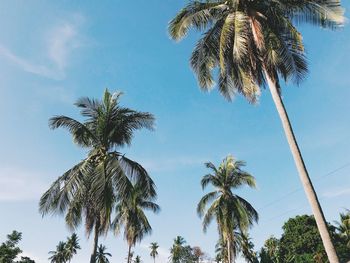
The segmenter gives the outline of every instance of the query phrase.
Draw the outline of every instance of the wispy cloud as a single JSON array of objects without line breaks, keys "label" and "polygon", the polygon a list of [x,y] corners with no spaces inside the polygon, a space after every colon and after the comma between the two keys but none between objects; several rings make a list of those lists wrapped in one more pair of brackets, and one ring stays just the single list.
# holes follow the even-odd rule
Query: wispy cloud
[{"label": "wispy cloud", "polygon": [[26,169],[21,170],[17,168],[2,168],[0,171],[0,183],[1,187],[0,196],[0,201],[4,202],[13,201],[24,201],[37,200],[43,192],[47,186],[47,184],[38,178],[40,178],[40,174],[33,172],[29,172],[25,170]]},{"label": "wispy cloud", "polygon": [[330,198],[342,196],[350,195],[350,188],[348,188],[338,189],[340,188],[329,191],[323,193],[323,196],[326,197]]},{"label": "wispy cloud", "polygon": [[[65,73],[70,61],[71,56],[74,50],[82,46],[83,46],[83,39],[78,31],[84,19],[81,15],[74,15],[73,17],[62,22],[62,21],[50,27],[43,38],[37,37],[44,41],[44,51],[35,55],[47,62],[43,64],[39,64],[16,54],[13,50],[0,44],[0,56],[1,56],[18,67],[23,71],[51,79],[60,80],[65,78]],[[35,47],[33,47],[33,50],[40,50],[41,42]]]},{"label": "wispy cloud", "polygon": [[51,69],[44,65],[38,65],[31,62],[14,54],[14,53],[2,45],[0,43],[0,56],[4,57],[17,66],[21,69],[27,72],[42,76],[49,78],[58,79],[62,78],[62,76],[59,76],[55,70]]}]

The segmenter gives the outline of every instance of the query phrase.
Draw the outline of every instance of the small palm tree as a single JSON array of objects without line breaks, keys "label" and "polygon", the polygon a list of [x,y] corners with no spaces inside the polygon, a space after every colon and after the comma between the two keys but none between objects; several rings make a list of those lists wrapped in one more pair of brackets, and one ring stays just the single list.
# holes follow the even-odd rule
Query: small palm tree
[{"label": "small palm tree", "polygon": [[172,248],[170,250],[170,259],[172,263],[180,263],[181,258],[183,249],[186,242],[184,238],[181,236],[177,236],[174,240]]},{"label": "small palm tree", "polygon": [[203,36],[198,42],[192,54],[190,61],[193,70],[197,76],[200,87],[205,91],[211,90],[215,86],[213,72],[218,72],[218,88],[220,92],[226,99],[230,100],[237,94],[241,94],[250,102],[256,102],[261,92],[262,87],[268,86],[279,115],[304,188],[312,209],[329,259],[331,263],[339,262],[336,252],[333,245],[321,207],[309,176],[298,145],[286,110],[281,97],[280,77],[285,81],[292,80],[298,85],[307,75],[307,66],[302,36],[294,24],[300,22],[306,22],[319,26],[335,29],[344,24],[344,11],[339,0],[192,0],[170,22],[169,31],[172,38],[176,40],[180,40],[185,37],[190,28],[194,28],[201,31],[206,30]]},{"label": "small palm tree", "polygon": [[254,245],[249,236],[248,233],[241,233],[241,235],[239,237],[239,245],[243,256],[248,263],[255,263],[259,262],[257,258],[257,255],[255,251],[254,250]]},{"label": "small palm tree", "polygon": [[51,263],[63,263],[67,262],[67,256],[66,243],[62,241],[61,240],[57,246],[55,251],[51,251],[48,253],[52,255],[49,259]]},{"label": "small palm tree", "polygon": [[157,242],[152,242],[150,246],[151,252],[150,251],[150,256],[153,258],[154,262],[155,263],[155,260],[158,255],[158,251],[156,250],[160,247],[159,246]]},{"label": "small palm tree", "polygon": [[112,223],[115,234],[119,233],[122,227],[124,227],[124,237],[128,244],[128,254],[127,263],[131,263],[131,249],[136,243],[141,241],[144,237],[146,235],[151,233],[152,229],[150,224],[145,213],[145,210],[148,210],[154,213],[158,213],[160,210],[160,208],[154,201],[156,197],[151,193],[150,193],[148,189],[143,186],[143,183],[139,181],[135,183],[127,194],[122,193],[122,197],[120,198],[118,203],[116,207],[116,215]]},{"label": "small palm tree", "polygon": [[112,94],[106,89],[101,100],[82,98],[77,101],[75,105],[81,110],[81,115],[85,118],[84,123],[66,116],[57,116],[50,119],[50,128],[55,129],[61,127],[66,128],[71,134],[75,143],[79,146],[88,150],[88,156],[57,179],[43,195],[40,200],[40,211],[43,216],[52,213],[65,214],[66,224],[72,229],[76,229],[84,218],[86,231],[89,236],[94,231],[93,248],[90,259],[90,263],[95,263],[99,235],[107,232],[110,226],[112,212],[121,193],[128,193],[132,187],[132,180],[137,180],[151,196],[156,196],[154,183],[144,168],[138,163],[129,159],[117,150],[131,143],[134,131],[144,128],[153,129],[154,119],[152,114],[135,111],[120,105],[121,92]]},{"label": "small palm tree", "polygon": [[71,262],[71,260],[76,253],[77,255],[77,250],[80,249],[81,249],[79,244],[79,240],[78,236],[74,233],[69,237],[67,238],[66,247],[66,253],[68,262]]},{"label": "small palm tree", "polygon": [[346,213],[340,213],[340,221],[335,223],[337,225],[336,229],[341,237],[345,241],[348,248],[350,248],[350,210],[346,210]]},{"label": "small palm tree", "polygon": [[142,261],[140,256],[138,255],[137,255],[134,261],[134,263],[141,263]]},{"label": "small palm tree", "polygon": [[109,253],[105,251],[108,249],[104,245],[100,244],[98,247],[96,255],[96,263],[109,263],[109,261],[108,257],[112,257],[113,256]]},{"label": "small palm tree", "polygon": [[[255,178],[240,168],[246,164],[244,162],[236,160],[231,156],[227,156],[217,169],[211,162],[206,163],[206,167],[210,169],[212,173],[207,174],[202,178],[201,183],[203,190],[210,184],[214,187],[215,190],[203,196],[198,205],[197,210],[200,217],[203,217],[203,230],[206,231],[211,221],[215,218],[217,222],[219,232],[221,236],[225,241],[227,248],[229,263],[234,262],[235,255],[237,254],[237,248],[238,240],[234,237],[240,232],[246,231],[253,223],[258,221],[258,214],[251,204],[241,197],[233,193],[232,190],[247,185],[250,187],[255,187]],[[209,205],[208,209],[205,208]]]}]

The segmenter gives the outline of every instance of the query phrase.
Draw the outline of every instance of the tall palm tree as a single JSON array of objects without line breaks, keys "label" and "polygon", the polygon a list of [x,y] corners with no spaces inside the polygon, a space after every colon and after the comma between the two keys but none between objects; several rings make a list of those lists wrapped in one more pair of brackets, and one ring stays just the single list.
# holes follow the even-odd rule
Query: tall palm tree
[{"label": "tall palm tree", "polygon": [[283,126],[300,178],[313,212],[329,259],[331,263],[339,261],[330,236],[324,216],[315,191],[310,179],[285,108],[281,96],[280,76],[286,81],[291,79],[298,84],[303,80],[307,72],[307,66],[304,47],[301,35],[294,24],[296,22],[307,22],[319,26],[335,29],[344,24],[344,11],[339,0],[191,0],[189,4],[180,11],[170,23],[169,30],[171,37],[176,40],[181,40],[188,32],[191,27],[201,31],[206,30],[203,36],[198,42],[191,56],[191,65],[198,78],[199,85],[203,90],[208,91],[212,89],[214,85],[213,69],[218,68],[218,89],[226,99],[231,100],[234,95],[241,94],[253,103],[258,99],[261,87],[268,85]]},{"label": "tall palm tree", "polygon": [[154,262],[155,263],[155,259],[158,255],[158,251],[157,251],[159,247],[158,243],[156,242],[152,242],[150,246],[151,252],[150,251],[150,256],[153,258]]},{"label": "tall palm tree", "polygon": [[66,246],[65,251],[66,249],[66,254],[68,262],[71,262],[71,260],[76,253],[77,255],[77,250],[81,248],[79,244],[79,239],[75,232],[69,237],[67,239]]},{"label": "tall palm tree", "polygon": [[132,187],[132,180],[137,180],[151,196],[156,196],[154,183],[144,168],[136,162],[127,158],[117,150],[132,143],[134,131],[144,128],[153,130],[154,118],[150,113],[138,112],[120,105],[121,92],[112,94],[106,89],[101,100],[82,98],[75,102],[85,120],[82,122],[66,116],[56,116],[50,119],[50,128],[55,129],[61,127],[67,129],[71,134],[75,143],[79,146],[88,150],[88,156],[59,177],[43,195],[40,200],[40,211],[43,216],[52,213],[65,214],[66,224],[72,229],[76,229],[84,218],[86,231],[89,236],[94,231],[93,247],[90,259],[90,263],[95,263],[99,235],[107,232],[110,226],[111,217],[117,198],[122,193],[127,194]]},{"label": "tall palm tree", "polygon": [[[214,191],[210,192],[202,197],[198,205],[197,210],[200,217],[203,217],[203,230],[206,231],[211,221],[215,218],[217,222],[219,233],[226,242],[227,246],[228,258],[229,263],[234,262],[234,258],[237,253],[236,245],[238,241],[235,237],[239,232],[246,231],[253,223],[258,221],[258,214],[251,204],[241,197],[235,194],[232,190],[246,185],[250,187],[255,187],[255,178],[240,168],[246,164],[244,162],[236,160],[231,156],[227,156],[222,162],[218,168],[211,162],[206,163],[206,167],[210,169],[212,172],[204,176],[201,181],[202,188],[204,189],[210,184],[214,187]],[[210,208],[206,209],[208,205]]]},{"label": "tall palm tree", "polygon": [[48,253],[52,255],[49,259],[51,263],[66,263],[67,261],[67,256],[66,243],[62,241],[61,240],[57,246],[55,251],[51,251]]},{"label": "tall palm tree", "polygon": [[158,213],[160,211],[160,207],[154,202],[156,195],[150,194],[149,190],[144,187],[142,182],[137,181],[128,192],[127,196],[122,193],[122,196],[116,206],[116,215],[112,223],[112,226],[116,234],[118,234],[123,226],[124,228],[124,237],[128,244],[128,252],[127,263],[131,263],[131,249],[136,243],[141,241],[144,237],[146,235],[151,233],[152,229],[150,224],[145,213],[145,210],[148,210],[154,213]]},{"label": "tall palm tree", "polygon": [[98,247],[96,255],[96,262],[99,263],[109,263],[109,261],[108,257],[112,257],[113,256],[109,253],[105,251],[108,249],[104,245],[100,244]]},{"label": "tall palm tree", "polygon": [[340,213],[340,221],[338,222],[336,222],[336,228],[339,234],[344,240],[345,241],[348,248],[350,248],[350,210],[346,210],[346,213]]},{"label": "tall palm tree", "polygon": [[172,263],[180,263],[181,258],[183,249],[186,242],[184,238],[181,236],[177,236],[174,240],[173,245],[170,250],[170,259]]}]

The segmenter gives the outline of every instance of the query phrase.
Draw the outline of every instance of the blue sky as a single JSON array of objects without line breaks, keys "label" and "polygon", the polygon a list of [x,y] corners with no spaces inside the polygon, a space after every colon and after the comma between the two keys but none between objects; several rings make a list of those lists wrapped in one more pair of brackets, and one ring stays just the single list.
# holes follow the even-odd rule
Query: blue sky
[{"label": "blue sky", "polygon": [[[135,253],[142,256],[144,263],[152,263],[147,246],[155,240],[160,244],[160,256],[158,262],[165,263],[174,237],[182,234],[191,246],[198,245],[212,256],[217,237],[215,224],[206,235],[202,233],[200,219],[196,216],[195,207],[203,193],[199,184],[201,178],[206,172],[203,163],[209,160],[217,164],[229,153],[247,162],[246,169],[257,178],[258,190],[243,189],[238,192],[256,207],[260,214],[260,222],[252,229],[251,234],[258,249],[270,235],[280,235],[283,222],[291,216],[310,212],[275,109],[268,91],[264,91],[258,105],[252,106],[239,96],[231,103],[226,102],[215,90],[209,94],[200,92],[194,76],[189,67],[188,59],[198,34],[192,34],[181,43],[171,41],[167,33],[167,23],[186,1],[171,0],[87,2],[83,1],[36,1],[26,2],[14,0],[0,2],[0,111],[1,132],[0,163],[0,206],[2,213],[0,221],[0,238],[15,229],[23,232],[22,247],[25,253],[40,262],[47,262],[47,253],[69,234],[62,217],[41,217],[38,212],[38,199],[51,182],[83,157],[86,153],[75,146],[65,130],[50,131],[47,124],[50,117],[58,113],[80,118],[73,102],[81,96],[100,97],[107,86],[112,91],[124,91],[123,104],[139,110],[152,112],[158,118],[155,132],[144,131],[136,132],[132,147],[123,149],[128,156],[140,162],[149,170],[157,185],[162,212],[156,216],[150,215],[154,233],[135,248]],[[350,28],[346,27],[337,32],[302,26],[310,64],[310,75],[300,87],[284,86],[283,96],[306,162],[328,220],[333,221],[348,203],[350,192],[350,143],[349,94]],[[122,262],[126,255],[127,248],[122,236],[110,236],[100,239],[113,255],[112,262]],[[77,232],[81,239],[82,249],[73,261],[78,263],[87,262],[91,246],[81,227]],[[344,7],[349,8],[350,4],[344,1]]]}]

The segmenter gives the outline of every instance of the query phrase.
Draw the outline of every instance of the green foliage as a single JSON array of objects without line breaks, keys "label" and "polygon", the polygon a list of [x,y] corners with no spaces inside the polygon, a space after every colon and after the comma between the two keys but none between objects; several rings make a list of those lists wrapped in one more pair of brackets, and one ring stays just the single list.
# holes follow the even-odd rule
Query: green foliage
[{"label": "green foliage", "polygon": [[[84,121],[79,121],[66,116],[56,116],[50,119],[49,125],[52,129],[61,128],[67,129],[71,134],[75,143],[79,146],[89,150],[86,158],[74,166],[57,179],[43,195],[40,200],[39,207],[43,216],[52,213],[65,215],[66,224],[72,229],[76,229],[84,219],[86,232],[89,236],[94,229],[95,241],[102,234],[110,230],[112,214],[120,198],[127,198],[132,191],[133,183],[137,182],[152,198],[156,197],[155,186],[153,181],[145,169],[138,163],[129,159],[117,150],[125,146],[130,145],[135,131],[145,128],[152,130],[154,125],[154,117],[151,113],[138,112],[120,105],[120,100],[122,93],[110,93],[107,89],[101,100],[86,98],[79,99],[75,105],[79,108]],[[94,262],[96,253],[95,245],[90,261]]]},{"label": "green foliage", "polygon": [[96,255],[96,262],[99,263],[108,263],[111,261],[107,258],[113,256],[110,253],[106,252],[107,248],[103,245],[101,243],[98,247]]},{"label": "green foliage", "polygon": [[194,250],[191,246],[187,245],[186,246],[186,242],[184,238],[180,236],[177,236],[174,240],[173,246],[170,250],[170,262],[173,263],[195,263],[199,260],[198,259],[197,255],[195,255]]},{"label": "green foliage", "polygon": [[55,251],[51,251],[48,253],[52,255],[49,258],[52,263],[61,263],[70,262],[75,254],[77,254],[77,250],[80,249],[79,240],[78,236],[74,233],[69,237],[68,236],[66,242],[60,241],[58,245],[57,244],[56,249]]},{"label": "green foliage", "polygon": [[[314,217],[307,215],[303,215],[288,219],[283,226],[283,233],[280,239],[273,237],[269,238],[260,252],[260,262],[265,263],[286,263],[290,262],[297,263],[324,263],[328,262],[326,254],[317,227]],[[347,242],[342,238],[340,234],[336,232],[336,228],[329,224],[328,227],[340,260],[342,262],[347,262],[350,258],[350,252],[347,246]]]},{"label": "green foliage", "polygon": [[215,84],[213,74],[218,71],[218,89],[226,99],[231,100],[237,93],[241,94],[253,103],[259,98],[261,86],[264,88],[267,74],[280,89],[279,76],[286,81],[291,79],[298,83],[303,80],[307,72],[307,65],[304,46],[301,35],[294,24],[301,22],[311,23],[315,25],[334,29],[344,24],[344,11],[341,6],[340,0],[317,0],[313,1],[303,0],[249,0],[237,0],[233,1],[219,0],[192,0],[169,22],[169,33],[174,40],[178,41],[185,37],[191,28],[204,32],[203,36],[197,43],[190,59],[191,67],[197,76],[200,87],[206,91],[211,90]]},{"label": "green foliage", "polygon": [[[203,228],[204,232],[214,218],[216,220],[220,236],[228,248],[225,252],[229,253],[231,258],[239,253],[242,247],[239,239],[248,229],[253,223],[258,221],[258,213],[249,202],[232,191],[244,186],[255,187],[255,178],[241,168],[246,164],[240,160],[236,160],[231,156],[227,156],[222,162],[218,168],[212,163],[206,163],[206,167],[210,169],[211,173],[207,174],[202,178],[201,183],[203,189],[209,185],[214,186],[214,191],[210,192],[202,197],[197,207],[197,211],[200,217],[203,217]],[[244,251],[248,253],[248,248]],[[252,256],[247,254],[247,257]]]},{"label": "green foliage", "polygon": [[154,260],[155,262],[155,259],[158,255],[158,251],[157,251],[159,247],[158,243],[157,242],[153,242],[150,244],[150,248],[151,250],[150,255]]},{"label": "green foliage", "polygon": [[22,237],[22,233],[14,230],[12,233],[7,235],[7,240],[1,244],[0,249],[0,262],[3,263],[35,263],[33,259],[32,261],[29,257],[21,257],[21,261],[15,261],[15,260],[18,256],[18,255],[22,253],[22,250],[18,247],[18,243],[21,241]]}]

